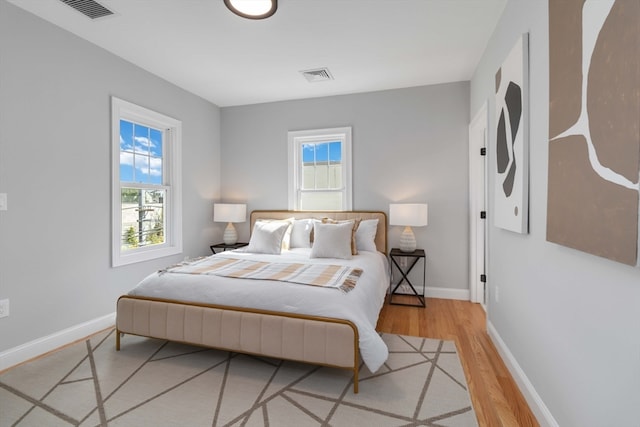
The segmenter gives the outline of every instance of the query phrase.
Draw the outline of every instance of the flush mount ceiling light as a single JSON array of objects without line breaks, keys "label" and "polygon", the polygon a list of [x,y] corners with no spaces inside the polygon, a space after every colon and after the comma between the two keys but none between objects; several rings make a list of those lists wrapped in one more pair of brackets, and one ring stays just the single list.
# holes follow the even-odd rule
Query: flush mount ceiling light
[{"label": "flush mount ceiling light", "polygon": [[277,11],[277,0],[223,0],[228,9],[237,15],[249,19],[263,19],[271,16]]}]

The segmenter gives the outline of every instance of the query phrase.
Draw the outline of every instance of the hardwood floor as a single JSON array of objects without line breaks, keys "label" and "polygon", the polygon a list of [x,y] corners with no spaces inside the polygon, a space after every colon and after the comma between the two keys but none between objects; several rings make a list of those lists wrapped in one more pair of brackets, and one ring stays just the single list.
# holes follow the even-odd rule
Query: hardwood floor
[{"label": "hardwood floor", "polygon": [[503,427],[540,426],[503,362],[486,331],[486,314],[480,305],[465,301],[426,298],[428,307],[424,308],[385,304],[381,312],[377,327],[380,332],[384,332],[449,340],[455,341],[466,376],[473,405],[481,427]]}]

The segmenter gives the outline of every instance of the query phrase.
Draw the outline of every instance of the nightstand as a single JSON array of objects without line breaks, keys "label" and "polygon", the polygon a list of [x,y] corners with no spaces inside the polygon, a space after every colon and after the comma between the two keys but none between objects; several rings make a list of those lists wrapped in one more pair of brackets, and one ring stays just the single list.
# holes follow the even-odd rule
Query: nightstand
[{"label": "nightstand", "polygon": [[214,255],[215,253],[216,255],[216,249],[222,249],[222,251],[231,250],[243,247],[248,245],[248,243],[244,242],[239,242],[234,244],[217,243],[219,244],[210,245],[210,248]]},{"label": "nightstand", "polygon": [[[424,294],[426,283],[426,258],[425,251],[421,249],[417,249],[412,252],[404,252],[397,248],[393,248],[389,255],[392,262],[391,286],[389,304],[422,307],[426,306]],[[409,279],[409,274],[421,259],[422,261],[422,292],[418,293],[414,286]],[[399,298],[403,301],[411,297],[417,298],[417,303],[413,304],[402,302],[394,302],[394,296],[403,296]],[[402,277],[394,285],[393,270],[394,265],[400,273]],[[401,286],[405,281],[412,293],[407,293],[399,292]],[[410,259],[407,266],[401,261],[404,257]]]}]

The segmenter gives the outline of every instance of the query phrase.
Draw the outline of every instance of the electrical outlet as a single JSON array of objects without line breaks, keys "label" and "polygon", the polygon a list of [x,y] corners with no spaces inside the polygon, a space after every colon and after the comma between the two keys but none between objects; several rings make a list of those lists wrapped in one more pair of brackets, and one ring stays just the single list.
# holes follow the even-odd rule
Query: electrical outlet
[{"label": "electrical outlet", "polygon": [[9,299],[3,299],[5,300],[0,300],[0,318],[7,317],[9,316]]},{"label": "electrical outlet", "polygon": [[494,298],[496,303],[499,303],[499,287],[497,286],[495,286],[494,291]]}]

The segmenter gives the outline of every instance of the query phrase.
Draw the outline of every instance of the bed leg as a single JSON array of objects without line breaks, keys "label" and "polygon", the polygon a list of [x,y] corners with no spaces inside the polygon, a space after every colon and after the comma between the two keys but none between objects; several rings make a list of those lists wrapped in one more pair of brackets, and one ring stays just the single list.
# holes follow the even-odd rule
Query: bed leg
[{"label": "bed leg", "polygon": [[120,351],[120,333],[118,329],[117,328],[115,332],[116,336],[116,351]]},{"label": "bed leg", "polygon": [[357,366],[354,369],[354,394],[357,394],[358,392],[358,383],[359,385],[358,372],[359,370]]}]

